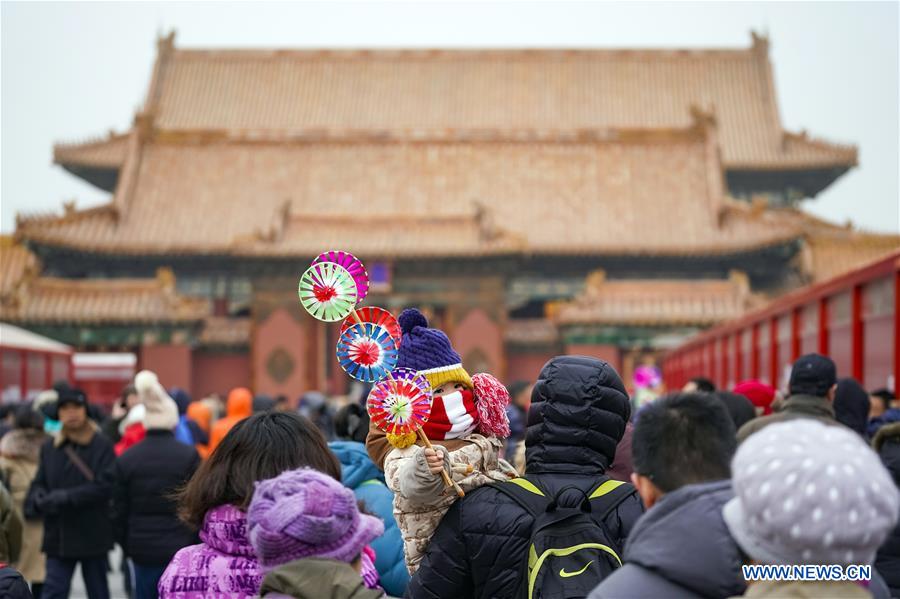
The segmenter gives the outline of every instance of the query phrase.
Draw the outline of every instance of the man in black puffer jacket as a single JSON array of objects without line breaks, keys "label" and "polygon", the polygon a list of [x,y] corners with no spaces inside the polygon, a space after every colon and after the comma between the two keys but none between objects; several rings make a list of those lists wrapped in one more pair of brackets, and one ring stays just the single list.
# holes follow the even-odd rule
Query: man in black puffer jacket
[{"label": "man in black puffer jacket", "polygon": [[[561,494],[560,503],[577,500],[596,488],[612,461],[630,415],[630,401],[620,378],[610,365],[598,359],[580,356],[561,356],[552,359],[544,366],[533,389],[526,434],[526,479],[550,496],[569,486],[578,487]],[[441,521],[417,572],[410,582],[406,596],[414,599],[435,598],[480,598],[503,599],[514,598],[521,583],[534,519],[527,511],[507,495],[491,486],[478,489],[455,503]],[[644,510],[636,491],[630,494],[607,516],[602,525],[621,548],[635,523]]]},{"label": "man in black puffer jacket", "polygon": [[[890,590],[892,597],[900,597],[900,523],[898,523],[876,555],[875,567],[884,579]],[[885,466],[891,474],[895,484],[900,488],[900,422],[886,425],[879,429],[873,441],[873,445]]]},{"label": "man in black puffer jacket", "polygon": [[170,560],[179,549],[198,542],[197,536],[176,516],[176,503],[173,498],[175,491],[191,478],[201,461],[196,449],[177,440],[172,432],[179,423],[179,409],[150,371],[142,371],[136,378],[136,385],[145,409],[144,426],[146,430],[146,439],[126,450],[117,460],[113,472],[113,519],[117,539],[134,565],[134,585],[136,599],[155,599],[157,595],[157,583]]}]

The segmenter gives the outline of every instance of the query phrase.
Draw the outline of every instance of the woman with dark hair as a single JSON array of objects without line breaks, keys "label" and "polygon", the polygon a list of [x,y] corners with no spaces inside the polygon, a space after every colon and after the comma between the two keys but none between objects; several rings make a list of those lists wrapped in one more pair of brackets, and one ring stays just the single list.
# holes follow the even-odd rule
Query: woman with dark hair
[{"label": "woman with dark hair", "polygon": [[276,477],[283,472],[303,467],[312,468],[341,481],[340,463],[330,451],[320,431],[308,420],[292,413],[278,412],[263,412],[236,423],[208,459],[200,467],[179,495],[179,515],[188,524],[199,531],[201,544],[182,548],[174,557],[160,579],[158,589],[160,598],[193,598],[224,596],[237,598],[258,596],[262,575],[256,556],[247,536],[246,510],[253,495],[256,482]]}]

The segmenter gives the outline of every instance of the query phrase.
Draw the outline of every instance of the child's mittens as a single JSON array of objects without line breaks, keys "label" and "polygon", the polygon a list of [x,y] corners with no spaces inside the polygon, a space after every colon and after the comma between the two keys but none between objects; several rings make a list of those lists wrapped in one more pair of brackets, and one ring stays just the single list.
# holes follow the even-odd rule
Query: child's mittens
[{"label": "child's mittens", "polygon": [[486,436],[491,436],[503,439],[510,435],[509,421],[505,408],[511,402],[508,390],[499,380],[487,373],[479,373],[472,376],[475,402],[479,417],[478,432]]}]

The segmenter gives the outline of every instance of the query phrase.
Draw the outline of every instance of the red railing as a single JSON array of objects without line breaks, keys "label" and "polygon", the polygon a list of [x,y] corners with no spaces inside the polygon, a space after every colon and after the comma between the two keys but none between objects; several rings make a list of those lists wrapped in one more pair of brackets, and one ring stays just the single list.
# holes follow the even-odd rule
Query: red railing
[{"label": "red railing", "polygon": [[[838,376],[851,376],[868,388],[886,387],[891,379],[895,388],[900,377],[900,250],[888,256],[829,280],[791,292],[736,320],[700,333],[666,355],[663,360],[663,373],[667,389],[678,389],[691,377],[702,376],[714,379],[718,387],[729,388],[744,378],[762,378],[776,386],[781,386],[780,374],[800,355],[804,332],[804,307],[815,306],[818,312],[815,348],[826,356],[832,351],[841,357],[838,361]],[[790,355],[780,349],[779,321],[790,318]],[[840,310],[849,293],[849,352],[846,351],[846,320],[846,310]],[[744,340],[749,331],[750,339],[749,356],[745,356]],[[766,351],[767,361],[761,360],[761,349]],[[764,335],[766,346],[760,347]]]}]

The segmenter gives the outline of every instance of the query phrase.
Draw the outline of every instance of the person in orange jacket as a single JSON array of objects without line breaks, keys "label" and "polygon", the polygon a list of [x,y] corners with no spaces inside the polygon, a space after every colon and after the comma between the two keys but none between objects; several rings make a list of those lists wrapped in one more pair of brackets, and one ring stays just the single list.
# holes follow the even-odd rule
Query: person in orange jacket
[{"label": "person in orange jacket", "polygon": [[252,408],[253,396],[249,389],[243,388],[235,388],[230,391],[228,397],[226,407],[227,416],[217,421],[212,427],[210,435],[209,450],[210,455],[217,446],[234,425],[240,421],[252,415]]},{"label": "person in orange jacket", "polygon": [[[190,403],[187,409],[187,417],[196,422],[202,431],[209,435],[211,431],[212,417],[212,412],[209,406],[200,401],[195,401]],[[210,448],[209,444],[196,443],[195,447],[202,459],[206,459],[210,452]]]}]

